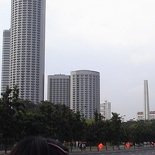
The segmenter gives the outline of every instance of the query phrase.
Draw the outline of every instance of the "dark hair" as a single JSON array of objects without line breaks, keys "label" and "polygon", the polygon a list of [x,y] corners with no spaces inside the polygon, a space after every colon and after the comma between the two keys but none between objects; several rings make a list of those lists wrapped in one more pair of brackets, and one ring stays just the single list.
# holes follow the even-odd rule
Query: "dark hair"
[{"label": "dark hair", "polygon": [[69,151],[66,147],[62,145],[63,144],[53,139],[49,139],[49,138],[47,139],[43,137],[28,137],[30,138],[26,138],[21,141],[14,147],[10,153],[10,155],[68,155]]}]

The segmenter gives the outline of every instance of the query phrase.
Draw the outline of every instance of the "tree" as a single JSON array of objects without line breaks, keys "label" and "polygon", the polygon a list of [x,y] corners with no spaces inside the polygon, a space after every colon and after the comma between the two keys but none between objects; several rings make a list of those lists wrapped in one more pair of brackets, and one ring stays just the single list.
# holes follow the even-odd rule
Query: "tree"
[{"label": "tree", "polygon": [[14,89],[9,89],[11,88],[7,87],[5,92],[1,94],[2,96],[0,100],[0,125],[1,139],[2,139],[1,143],[3,143],[5,147],[5,154],[7,151],[7,146],[12,144],[17,140],[19,136],[22,131],[22,126],[20,122],[19,122],[22,118],[24,111],[24,106],[22,102],[21,103],[18,97],[19,91],[15,85]]},{"label": "tree", "polygon": [[111,137],[111,141],[113,145],[115,145],[119,146],[120,141],[120,137],[121,125],[121,117],[118,116],[120,115],[116,113],[112,113],[112,117],[110,121],[110,125]]},{"label": "tree", "polygon": [[47,129],[46,136],[50,136],[59,140],[64,141],[80,140],[83,134],[83,121],[82,121],[80,113],[75,113],[68,107],[64,105],[58,104],[59,105],[55,105],[49,102],[42,102],[39,106],[39,115],[40,113],[43,117],[44,123],[44,127]]},{"label": "tree", "polygon": [[[1,94],[2,96],[2,98],[0,100],[0,120],[1,124],[0,122],[1,136],[1,141],[2,139],[1,143],[3,143],[5,147],[5,153],[7,152],[7,148],[8,144],[10,144],[13,140],[14,134],[12,128],[13,117],[14,111],[15,110],[11,109],[11,99],[10,94],[12,90],[7,87],[5,92]],[[10,130],[11,128],[11,132]]]}]

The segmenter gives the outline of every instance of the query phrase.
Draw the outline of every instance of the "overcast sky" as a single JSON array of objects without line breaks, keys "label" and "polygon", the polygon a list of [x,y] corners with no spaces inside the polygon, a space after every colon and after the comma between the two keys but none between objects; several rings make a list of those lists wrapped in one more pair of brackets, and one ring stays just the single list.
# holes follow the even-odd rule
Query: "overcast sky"
[{"label": "overcast sky", "polygon": [[[155,110],[155,40],[155,0],[46,0],[47,5],[46,12],[46,44],[45,85],[47,85],[47,75],[54,74],[64,74],[69,75],[70,71],[87,69],[100,72],[101,94],[101,102],[107,101],[111,102],[112,108],[112,112],[116,112],[122,115],[126,115],[125,119],[127,120],[132,118],[136,118],[136,113],[139,111],[143,111],[144,97],[144,80],[148,80],[149,86],[150,110]],[[4,29],[9,29],[10,24],[11,0],[0,0],[0,56],[2,56],[2,34]],[[1,67],[1,58],[0,60],[0,69]]]}]

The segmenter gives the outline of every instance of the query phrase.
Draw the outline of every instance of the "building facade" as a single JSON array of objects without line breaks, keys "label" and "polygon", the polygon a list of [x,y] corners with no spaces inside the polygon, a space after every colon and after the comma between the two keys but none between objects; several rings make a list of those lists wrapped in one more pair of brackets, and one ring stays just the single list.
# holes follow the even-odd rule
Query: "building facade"
[{"label": "building facade", "polygon": [[10,62],[9,81],[9,85],[12,89],[16,84],[19,89],[19,97],[26,100],[29,100],[35,103],[39,102],[44,100],[44,72],[45,50],[45,10],[46,0],[11,0],[11,24],[10,47]]},{"label": "building facade", "polygon": [[[137,120],[145,120],[145,116],[144,112],[137,112]],[[149,118],[150,120],[155,119],[155,111],[149,111]]]},{"label": "building facade", "polygon": [[107,120],[111,119],[111,103],[106,101],[100,104],[100,112],[102,116],[103,116],[105,120]]},{"label": "building facade", "polygon": [[72,71],[71,74],[71,80],[70,95],[71,93],[70,100],[70,108],[76,112],[78,112],[79,111],[83,117],[91,119],[92,118],[94,118],[94,113],[96,110],[99,114],[100,110],[100,73],[95,71],[85,70],[79,70],[75,71]]},{"label": "building facade", "polygon": [[2,65],[1,80],[1,93],[5,91],[7,86],[9,86],[9,67],[10,51],[10,30],[4,30],[3,33],[3,40],[2,55]]},{"label": "building facade", "polygon": [[56,75],[49,75],[48,78],[48,84],[47,97],[48,101],[52,102],[50,103],[59,104],[64,104],[69,107],[70,105],[70,76],[68,75],[58,74],[54,74]]}]

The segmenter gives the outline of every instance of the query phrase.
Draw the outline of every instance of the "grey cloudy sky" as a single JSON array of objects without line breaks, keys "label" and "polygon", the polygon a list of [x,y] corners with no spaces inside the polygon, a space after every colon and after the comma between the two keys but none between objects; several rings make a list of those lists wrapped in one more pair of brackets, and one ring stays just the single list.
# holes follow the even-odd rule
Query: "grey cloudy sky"
[{"label": "grey cloudy sky", "polygon": [[[47,4],[46,19],[46,50],[45,83],[47,86],[47,75],[52,74],[70,74],[70,71],[87,69],[90,70],[94,70],[100,72],[101,86],[101,102],[108,100],[112,105],[112,112],[120,113],[120,115],[126,115],[126,120],[136,117],[136,113],[143,110],[143,86],[144,80],[148,80],[149,84],[150,110],[155,110],[155,73],[154,69],[155,63],[155,4],[155,0],[46,0]],[[8,29],[10,25],[10,10],[11,4],[10,0],[0,0],[0,50],[2,47],[2,33],[4,29]],[[1,67],[1,59],[0,61],[0,69]],[[1,50],[0,51],[0,55],[2,55]]]}]

